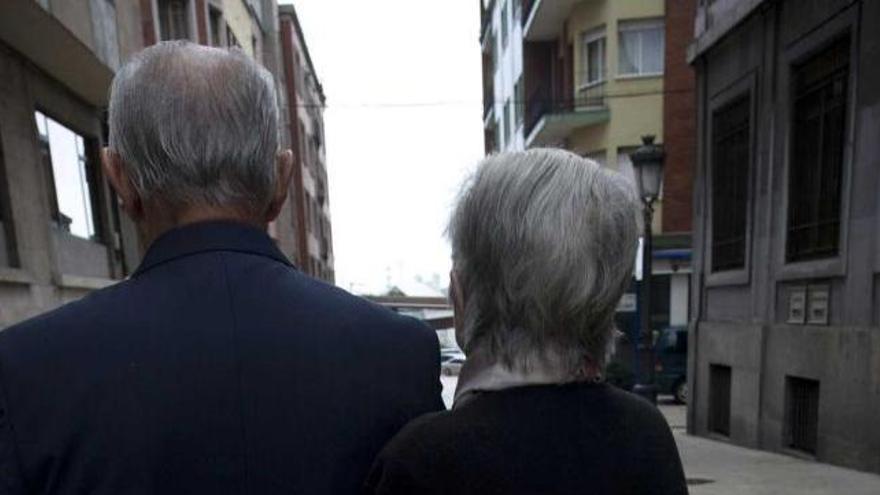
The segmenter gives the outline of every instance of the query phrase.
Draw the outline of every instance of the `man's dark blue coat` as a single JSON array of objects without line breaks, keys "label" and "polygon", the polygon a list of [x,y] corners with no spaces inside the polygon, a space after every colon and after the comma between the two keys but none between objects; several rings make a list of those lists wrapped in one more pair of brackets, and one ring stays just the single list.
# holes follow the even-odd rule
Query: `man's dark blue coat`
[{"label": "man's dark blue coat", "polygon": [[151,246],[139,268],[129,280],[0,332],[0,494],[282,494],[345,494],[358,492],[376,454],[403,425],[420,414],[441,409],[437,336],[417,320],[403,317],[297,272],[264,232],[238,224],[217,222],[192,225],[168,232]]}]

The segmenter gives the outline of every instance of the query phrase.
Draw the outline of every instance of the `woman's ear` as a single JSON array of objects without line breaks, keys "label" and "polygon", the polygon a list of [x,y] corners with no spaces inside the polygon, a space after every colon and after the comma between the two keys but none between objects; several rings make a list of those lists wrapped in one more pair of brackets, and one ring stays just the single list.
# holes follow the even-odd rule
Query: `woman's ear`
[{"label": "woman's ear", "polygon": [[105,147],[101,151],[101,159],[103,171],[120,201],[120,206],[131,219],[137,223],[143,218],[144,214],[143,201],[128,174],[121,156],[117,153]]},{"label": "woman's ear", "polygon": [[453,323],[455,330],[457,336],[461,330],[464,317],[464,295],[456,272],[453,268],[450,272],[449,296],[451,300],[453,308]]}]

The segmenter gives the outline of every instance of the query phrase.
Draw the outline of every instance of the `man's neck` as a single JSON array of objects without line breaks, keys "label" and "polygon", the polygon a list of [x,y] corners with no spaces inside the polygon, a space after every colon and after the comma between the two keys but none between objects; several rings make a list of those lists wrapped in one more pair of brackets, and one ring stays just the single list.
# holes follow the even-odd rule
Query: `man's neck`
[{"label": "man's neck", "polygon": [[265,230],[268,226],[265,222],[257,220],[251,215],[247,215],[236,209],[232,209],[201,207],[191,207],[173,215],[162,214],[160,210],[153,210],[161,213],[148,215],[146,219],[138,224],[142,250],[144,251],[158,238],[170,230],[192,224],[213,221],[228,221],[246,224]]}]

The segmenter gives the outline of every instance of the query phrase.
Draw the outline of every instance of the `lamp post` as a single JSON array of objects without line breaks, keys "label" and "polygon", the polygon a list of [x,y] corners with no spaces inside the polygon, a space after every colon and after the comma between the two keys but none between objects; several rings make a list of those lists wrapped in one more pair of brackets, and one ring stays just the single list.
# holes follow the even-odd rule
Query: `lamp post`
[{"label": "lamp post", "polygon": [[[665,153],[661,146],[654,144],[655,135],[646,135],[642,137],[643,143],[631,156],[638,192],[643,202],[644,228],[642,251],[642,278],[640,290],[640,334],[645,335],[648,340],[643,348],[647,356],[643,357],[642,362],[647,361],[648,377],[646,384],[644,373],[641,373],[634,388],[635,393],[656,404],[657,391],[654,374],[654,347],[653,330],[651,324],[651,289],[652,267],[652,233],[653,205],[659,196],[660,191]],[[638,350],[638,339],[636,343]]]}]

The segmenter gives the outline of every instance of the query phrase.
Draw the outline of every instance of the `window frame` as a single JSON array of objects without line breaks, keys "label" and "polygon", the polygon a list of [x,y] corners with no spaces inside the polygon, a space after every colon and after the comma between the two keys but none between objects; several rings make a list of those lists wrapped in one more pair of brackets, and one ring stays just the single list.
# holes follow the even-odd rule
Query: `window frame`
[{"label": "window frame", "polygon": [[[608,78],[608,45],[606,27],[604,25],[582,32],[580,38],[579,52],[580,54],[580,73],[578,89],[580,91],[604,84]],[[600,69],[600,78],[594,81],[589,81],[589,46],[596,42],[601,42],[602,62]]]},{"label": "window frame", "polygon": [[514,112],[515,116],[513,125],[516,130],[520,129],[524,124],[525,108],[524,85],[524,76],[521,72],[514,84]]},{"label": "window frame", "polygon": [[[222,6],[219,2],[209,1],[206,6],[207,12],[208,33],[210,46],[221,48],[226,46],[227,42],[225,38],[225,34],[226,18]],[[218,23],[215,27],[214,23],[215,18]],[[213,32],[216,27],[217,33]]]},{"label": "window frame", "polygon": [[[92,237],[83,237],[61,227],[60,222],[61,209],[58,203],[58,194],[54,171],[54,166],[51,160],[51,146],[49,142],[44,143],[49,154],[48,170],[41,162],[41,173],[46,175],[44,181],[48,201],[47,206],[49,215],[46,219],[53,229],[79,239],[112,249],[108,238],[112,230],[107,223],[108,219],[106,209],[103,173],[100,169],[98,150],[100,146],[100,139],[89,133],[83,131],[63,120],[58,118],[51,112],[47,112],[42,106],[35,106],[32,113],[35,124],[35,137],[41,149],[43,145],[42,134],[36,124],[36,113],[41,114],[44,119],[50,119],[81,139],[83,148],[81,156],[77,151],[77,163],[82,162],[81,178],[90,184],[89,206],[93,231]],[[42,163],[42,148],[40,154]]]},{"label": "window frame", "polygon": [[[780,99],[783,105],[780,122],[782,164],[779,179],[783,185],[778,199],[774,203],[775,225],[779,226],[782,235],[775,248],[776,279],[782,281],[801,280],[819,277],[845,276],[847,269],[848,245],[850,221],[849,217],[852,189],[853,149],[855,137],[855,125],[859,67],[858,46],[859,35],[858,12],[851,8],[826,23],[808,36],[792,44],[779,58],[777,70],[779,74],[777,91],[786,96]],[[792,82],[794,67],[826,49],[843,36],[850,36],[849,69],[847,79],[846,106],[841,180],[840,237],[837,256],[810,260],[788,262],[786,248],[788,241],[787,223],[789,204],[789,192],[788,183],[792,158],[794,97]]]},{"label": "window frame", "polygon": [[[709,213],[712,218],[711,236],[709,240],[710,266],[712,273],[717,273],[744,269],[747,246],[747,225],[749,190],[749,175],[752,158],[752,134],[754,125],[752,107],[752,94],[747,91],[740,94],[724,105],[714,110],[709,117],[711,121],[712,133],[706,142],[711,142],[712,155],[708,157],[712,180],[708,185],[712,203],[712,209]],[[723,211],[729,211],[733,215],[733,210],[742,210],[734,213],[738,215],[743,214],[741,232],[735,232],[735,236],[721,239],[716,235],[719,231],[716,222]],[[744,190],[741,198],[729,198],[734,201],[722,204],[718,195],[716,179],[723,181],[732,178],[731,183],[744,180]],[[731,153],[731,136],[741,134],[745,130],[745,148],[746,164],[730,163],[717,158]],[[720,256],[716,259],[717,252],[721,245],[725,245],[741,240],[743,251],[736,256],[737,265],[730,265],[731,261],[725,257],[726,266],[718,266],[716,261],[721,260]],[[717,126],[721,118],[741,109],[745,111],[744,122],[737,121],[734,127],[725,130],[723,136]],[[745,168],[738,173],[745,173],[744,177],[732,177],[725,174],[720,174],[722,178],[718,178],[722,165]],[[724,141],[725,147],[719,147],[719,141]]]},{"label": "window frame", "polygon": [[[822,220],[821,214],[814,211],[814,215],[793,224],[792,209],[788,207],[784,229],[786,234],[785,251],[785,263],[796,263],[838,257],[840,253],[840,228],[845,220],[842,215],[844,157],[847,127],[846,116],[848,97],[847,93],[849,81],[849,52],[845,66],[837,66],[813,82],[809,91],[794,87],[797,83],[795,75],[803,71],[802,67],[815,61],[815,57],[837,47],[838,43],[845,42],[847,51],[852,40],[847,35],[836,39],[817,52],[790,66],[792,77],[790,81],[790,111],[788,117],[789,131],[791,135],[789,143],[793,160],[797,144],[795,140],[799,132],[803,131],[799,117],[802,110],[813,108],[803,101],[819,95],[820,111],[817,115],[819,124],[819,152],[824,153],[829,145],[839,144],[839,172],[836,211],[836,218],[829,220],[837,223],[837,237],[833,247],[834,253],[824,254],[815,252],[821,245],[821,241],[806,242],[798,252],[792,253],[790,243],[793,228],[809,228],[811,232]],[[845,83],[841,97],[843,102],[838,102],[837,107],[842,113],[839,118],[843,121],[843,128],[839,130],[840,143],[834,143],[834,137],[826,135],[826,120],[831,113],[826,108],[828,100],[825,90],[842,79]],[[797,197],[808,201],[811,206],[821,205],[821,191],[809,191],[810,186],[816,187],[818,182],[814,178],[811,184],[806,185],[807,191],[816,193],[808,196],[794,184],[805,185],[801,182],[793,183],[795,169],[790,167],[786,172],[787,203],[793,201],[792,192],[799,193]],[[809,175],[819,174],[820,179],[830,165],[823,154],[818,160],[808,164],[813,166]],[[802,137],[802,141],[811,141]]]},{"label": "window frame", "polygon": [[[665,30],[665,19],[661,17],[657,18],[637,19],[629,19],[618,21],[617,26],[617,64],[615,76],[616,79],[631,79],[661,77],[665,74],[665,49],[666,45]],[[622,72],[621,58],[624,52],[622,38],[624,32],[642,32],[659,27],[663,37],[663,45],[660,50],[661,57],[660,64],[661,70],[658,72],[641,72],[641,66],[638,72]],[[643,65],[641,43],[640,44],[640,65]]]},{"label": "window frame", "polygon": [[[757,130],[759,126],[757,110],[760,97],[757,82],[757,73],[753,71],[748,73],[722,91],[710,98],[705,119],[705,155],[704,164],[705,181],[703,186],[706,200],[705,216],[706,230],[703,243],[705,283],[707,287],[711,287],[749,284],[751,279],[753,240],[755,185],[757,165]],[[739,268],[713,271],[713,253],[714,221],[713,217],[714,205],[712,186],[714,179],[714,162],[712,158],[714,154],[714,114],[745,96],[749,98],[749,143],[747,171],[745,246],[743,266]]]},{"label": "window frame", "polygon": [[511,105],[512,98],[508,97],[506,100],[502,109],[503,115],[504,125],[504,129],[505,149],[509,150],[513,135],[513,127],[511,114],[512,108],[512,103]]},{"label": "window frame", "polygon": [[6,262],[0,265],[0,270],[19,269],[21,266],[16,242],[15,223],[13,216],[11,192],[9,187],[5,156],[2,140],[0,138],[0,229],[3,229],[4,238],[4,242],[0,244],[0,248],[3,252]]}]

